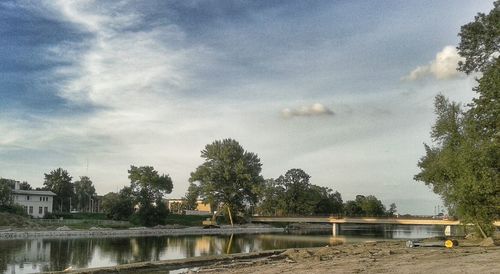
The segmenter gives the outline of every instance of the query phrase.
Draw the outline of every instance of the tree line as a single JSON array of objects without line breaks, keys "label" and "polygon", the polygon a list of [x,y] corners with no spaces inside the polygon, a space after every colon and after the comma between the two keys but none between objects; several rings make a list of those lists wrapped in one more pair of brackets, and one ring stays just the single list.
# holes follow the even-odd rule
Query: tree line
[{"label": "tree line", "polygon": [[[276,179],[264,179],[261,173],[261,163],[257,154],[246,151],[235,139],[224,139],[208,144],[201,153],[204,163],[191,173],[189,186],[185,196],[185,209],[195,209],[199,198],[216,210],[222,205],[230,208],[234,215],[242,217],[254,214],[267,215],[326,215],[367,216],[383,216],[395,214],[395,204],[391,205],[391,210],[387,211],[381,201],[372,195],[366,196],[358,195],[355,200],[343,202],[341,194],[329,188],[315,185],[310,182],[311,176],[301,169],[291,169]],[[164,219],[168,213],[163,197],[172,191],[173,183],[169,175],[159,174],[152,166],[131,166],[128,171],[130,183],[118,192],[111,192],[103,196],[101,208],[111,220],[130,220],[138,224],[150,226],[164,223]],[[90,178],[84,175],[74,182],[68,172],[60,167],[46,174],[42,188],[37,189],[55,192],[53,207],[55,212],[69,212],[73,210],[84,212],[92,212],[92,202],[96,197],[95,188]],[[7,190],[13,188],[14,180],[1,179],[8,182]],[[24,189],[32,189],[27,182],[22,184]]]}]

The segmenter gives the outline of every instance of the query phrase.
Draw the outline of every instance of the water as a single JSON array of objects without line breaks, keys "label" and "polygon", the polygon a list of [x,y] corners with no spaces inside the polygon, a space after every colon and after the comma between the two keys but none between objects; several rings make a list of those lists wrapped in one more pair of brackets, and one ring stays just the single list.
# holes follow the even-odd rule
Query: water
[{"label": "water", "polygon": [[434,226],[393,226],[387,227],[359,225],[342,225],[338,236],[334,238],[330,236],[331,231],[327,230],[310,232],[300,231],[290,234],[285,233],[275,234],[255,234],[196,236],[170,236],[148,237],[112,238],[42,239],[16,240],[0,240],[0,272],[13,274],[63,270],[71,267],[72,269],[109,266],[137,262],[184,258],[189,257],[231,253],[250,252],[275,249],[324,246],[333,241],[341,240],[347,242],[378,240],[410,239],[442,236],[444,227]]}]

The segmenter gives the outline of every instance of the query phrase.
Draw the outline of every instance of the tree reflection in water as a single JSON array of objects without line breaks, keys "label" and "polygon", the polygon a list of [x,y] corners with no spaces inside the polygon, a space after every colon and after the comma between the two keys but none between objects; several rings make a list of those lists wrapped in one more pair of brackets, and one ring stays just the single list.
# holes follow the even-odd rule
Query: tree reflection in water
[{"label": "tree reflection in water", "polygon": [[[166,236],[154,237],[108,238],[68,239],[7,240],[0,242],[0,273],[17,266],[16,271],[28,271],[28,269],[21,269],[21,266],[29,269],[28,264],[33,268],[28,272],[43,271],[54,271],[63,270],[71,266],[73,269],[124,264],[136,262],[183,258],[189,257],[233,253],[250,252],[277,249],[324,246],[340,239],[330,237],[329,231],[318,236],[317,232],[299,235],[281,234],[261,234],[247,235],[243,234],[227,235]],[[414,228],[398,233],[407,237],[417,233],[419,237],[426,235],[431,238],[436,233],[432,228]],[[393,233],[372,227],[364,229],[364,233],[374,234],[382,238],[393,238]],[[348,234],[350,228],[353,234],[361,235],[357,228],[344,226],[343,233]],[[346,235],[344,239],[353,240],[352,236]]]}]

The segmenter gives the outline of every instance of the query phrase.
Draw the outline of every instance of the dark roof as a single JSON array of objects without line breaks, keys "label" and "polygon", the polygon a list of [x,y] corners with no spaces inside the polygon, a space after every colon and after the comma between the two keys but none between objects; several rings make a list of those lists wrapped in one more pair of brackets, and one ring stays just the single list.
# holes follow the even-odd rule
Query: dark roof
[{"label": "dark roof", "polygon": [[35,195],[39,195],[52,196],[56,196],[56,194],[50,191],[46,191],[28,190],[13,190],[11,191],[15,194]]}]

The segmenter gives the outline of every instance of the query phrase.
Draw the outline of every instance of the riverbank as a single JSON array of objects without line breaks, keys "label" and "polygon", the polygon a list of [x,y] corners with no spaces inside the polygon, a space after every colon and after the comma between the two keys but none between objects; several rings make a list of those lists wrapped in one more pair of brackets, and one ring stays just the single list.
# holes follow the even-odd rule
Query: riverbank
[{"label": "riverbank", "polygon": [[312,274],[335,273],[358,273],[362,272],[371,273],[497,273],[500,268],[500,247],[496,246],[490,247],[469,246],[450,249],[438,247],[407,248],[404,242],[379,242],[375,243],[352,244],[343,246],[308,249],[292,249],[281,253],[279,260],[268,259],[249,261],[234,262],[230,264],[215,264],[211,266],[198,269],[197,273],[263,273],[267,274],[288,273],[303,273]]},{"label": "riverbank", "polygon": [[132,237],[143,236],[196,235],[214,235],[237,234],[275,233],[284,232],[284,228],[280,228],[258,225],[253,226],[249,225],[245,226],[221,226],[221,228],[205,229],[201,227],[173,228],[136,228],[116,230],[110,229],[69,230],[49,230],[19,231],[0,231],[0,240],[15,239],[61,238],[104,237]]},{"label": "riverbank", "polygon": [[263,273],[267,274],[288,273],[303,273],[312,274],[335,273],[446,273],[496,273],[500,267],[500,246],[480,247],[477,243],[463,242],[463,245],[450,249],[442,247],[429,247],[407,248],[404,241],[388,241],[386,242],[373,242],[327,246],[318,248],[308,248],[266,251],[251,253],[244,253],[214,256],[193,257],[184,259],[128,264],[111,267],[75,270],[63,273],[134,273],[139,272],[146,273],[162,273],[168,270],[184,269],[185,273]]}]

